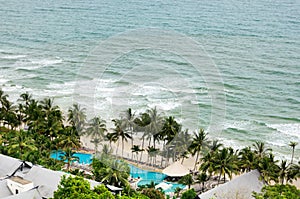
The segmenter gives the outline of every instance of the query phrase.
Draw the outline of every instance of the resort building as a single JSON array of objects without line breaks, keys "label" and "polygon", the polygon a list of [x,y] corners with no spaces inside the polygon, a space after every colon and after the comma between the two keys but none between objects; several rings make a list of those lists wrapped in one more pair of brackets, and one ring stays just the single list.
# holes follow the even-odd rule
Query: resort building
[{"label": "resort building", "polygon": [[212,199],[210,198],[219,199],[232,199],[236,198],[249,199],[253,199],[252,194],[255,190],[255,192],[260,192],[262,188],[265,184],[261,179],[261,176],[258,170],[251,170],[253,171],[244,174],[224,184],[218,186],[204,193],[199,195],[199,199]]},{"label": "resort building", "polygon": [[[54,192],[57,188],[62,176],[65,175],[70,175],[63,172],[50,170],[37,165],[32,165],[31,163],[22,161],[11,157],[0,154],[0,199],[39,199],[52,198]],[[107,187],[110,191],[115,192],[121,191],[123,189],[113,186],[107,185]],[[91,180],[87,179],[92,187],[99,185],[101,183]]]}]

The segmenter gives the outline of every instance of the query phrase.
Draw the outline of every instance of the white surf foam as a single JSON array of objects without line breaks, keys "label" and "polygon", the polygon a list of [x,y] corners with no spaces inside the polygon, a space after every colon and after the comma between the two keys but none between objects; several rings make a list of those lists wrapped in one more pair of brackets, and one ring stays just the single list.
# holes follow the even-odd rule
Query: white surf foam
[{"label": "white surf foam", "polygon": [[19,60],[14,64],[16,67],[16,69],[20,69],[33,70],[48,66],[55,65],[63,62],[63,60],[58,57],[54,58],[50,58],[38,59],[23,59]]},{"label": "white surf foam", "polygon": [[273,129],[279,132],[290,136],[297,137],[299,140],[300,138],[300,123],[291,123],[287,124],[266,124],[267,127],[268,125],[268,127]]},{"label": "white surf foam", "polygon": [[249,130],[249,127],[251,130],[251,126],[253,126],[251,122],[252,121],[241,120],[239,121],[231,121],[223,124],[223,128],[225,129],[232,128],[243,130]]},{"label": "white surf foam", "polygon": [[4,56],[0,56],[0,59],[17,59],[24,58],[27,56],[25,55],[2,55]]}]

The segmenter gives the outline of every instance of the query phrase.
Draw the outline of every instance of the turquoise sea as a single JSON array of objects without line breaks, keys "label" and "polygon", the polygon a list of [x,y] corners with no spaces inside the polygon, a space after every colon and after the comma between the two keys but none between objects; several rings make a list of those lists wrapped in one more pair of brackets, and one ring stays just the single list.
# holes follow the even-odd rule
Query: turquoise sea
[{"label": "turquoise sea", "polygon": [[[90,0],[64,1],[0,0],[0,85],[15,101],[22,92],[29,91],[37,98],[54,97],[56,103],[66,110],[75,101],[87,108],[90,116],[99,115],[108,120],[117,116],[121,111],[131,107],[138,112],[156,106],[168,115],[175,115],[178,120],[183,123],[184,128],[195,129],[202,127],[210,130],[211,118],[220,118],[223,114],[225,119],[218,121],[222,129],[222,133],[210,132],[211,135],[223,140],[225,144],[236,147],[247,145],[258,139],[270,145],[279,156],[289,159],[291,150],[287,143],[291,141],[300,142],[300,1],[288,0],[259,0],[247,1],[227,0],[177,1],[161,0],[147,1],[141,0],[129,1],[111,0],[94,1]],[[101,60],[94,59],[108,56],[112,49],[121,47],[117,39],[111,41],[108,51],[98,56],[97,51],[105,41],[135,30],[151,34],[150,28],[155,29],[162,34],[167,31],[182,35],[198,43],[218,70],[224,87],[222,91],[226,98],[225,105],[217,108],[216,112],[211,111],[216,104],[212,103],[209,87],[203,74],[199,74],[181,55],[159,49],[142,48],[137,50],[125,52],[112,61],[109,65],[103,66]],[[300,150],[299,144],[295,154],[299,160]],[[215,113],[219,117],[211,117]]]}]

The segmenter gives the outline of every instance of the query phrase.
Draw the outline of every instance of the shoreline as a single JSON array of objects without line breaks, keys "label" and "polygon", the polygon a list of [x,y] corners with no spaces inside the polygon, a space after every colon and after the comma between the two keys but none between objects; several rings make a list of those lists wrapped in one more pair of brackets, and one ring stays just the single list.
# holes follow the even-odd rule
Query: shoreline
[{"label": "shoreline", "polygon": [[[127,141],[129,142],[124,142],[124,157],[122,158],[122,151],[121,146],[122,144],[120,143],[119,149],[117,154],[119,158],[120,158],[127,162],[128,163],[141,169],[155,172],[159,172],[162,173],[162,170],[166,167],[160,168],[154,166],[156,165],[152,165],[152,166],[147,164],[147,152],[144,151],[141,161],[142,160],[143,163],[137,163],[135,159],[135,155],[134,153],[132,157],[131,148],[131,141]],[[90,141],[91,139],[87,136],[81,136],[80,138],[83,145],[81,149],[86,149],[81,151],[85,152],[83,153],[95,154],[94,145]],[[193,170],[195,161],[195,157],[189,157],[189,158],[183,160],[183,165],[190,170]],[[112,151],[112,155],[116,154],[117,143],[111,143]],[[298,179],[290,183],[300,189],[300,179]],[[134,145],[140,145],[141,147],[141,141],[137,135],[134,140]],[[108,144],[110,144],[106,141],[103,141],[102,144],[99,144],[98,150],[101,151],[102,147],[101,145]],[[242,173],[238,175],[233,175],[232,180],[241,175]],[[161,164],[160,159],[159,157],[157,162],[159,165]],[[174,162],[170,161],[169,165],[173,163]],[[139,155],[138,161],[140,162],[140,157]]]}]

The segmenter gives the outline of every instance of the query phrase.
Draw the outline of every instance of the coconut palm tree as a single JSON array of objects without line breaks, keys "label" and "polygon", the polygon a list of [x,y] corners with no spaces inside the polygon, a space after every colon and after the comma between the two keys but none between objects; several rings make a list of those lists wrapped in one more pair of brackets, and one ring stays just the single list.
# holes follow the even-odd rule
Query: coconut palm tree
[{"label": "coconut palm tree", "polygon": [[[173,148],[172,152],[173,158],[173,162],[181,158],[187,158],[188,150],[188,149],[192,142],[192,138],[187,129],[184,131],[179,131],[181,132],[177,133],[177,136],[173,138],[173,139],[169,144],[168,146],[170,146]],[[183,160],[182,161],[183,163]]]},{"label": "coconut palm tree", "polygon": [[16,132],[15,137],[10,140],[9,144],[8,148],[9,146],[8,152],[11,154],[16,154],[15,158],[16,157],[22,159],[23,159],[24,155],[26,152],[27,151],[34,152],[32,151],[38,150],[34,143],[34,140],[30,137],[29,133],[22,130],[18,132]]},{"label": "coconut palm tree", "polygon": [[141,149],[139,145],[133,145],[132,149],[131,147],[132,153],[136,153],[136,161],[138,164],[138,153],[142,151],[144,151],[144,149]]},{"label": "coconut palm tree", "polygon": [[193,178],[191,174],[188,174],[184,176],[179,180],[179,183],[186,185],[188,185],[188,189],[190,189],[191,186],[194,182]]},{"label": "coconut palm tree", "polygon": [[101,144],[101,139],[96,137],[92,138],[92,140],[90,142],[94,144],[94,150],[97,155],[98,152],[98,147],[100,142]]},{"label": "coconut palm tree", "polygon": [[30,103],[30,102],[32,99],[32,95],[27,92],[21,94],[19,99],[17,100],[23,102],[25,107],[28,107]]},{"label": "coconut palm tree", "polygon": [[121,187],[126,186],[128,183],[127,178],[128,180],[130,170],[127,164],[122,161],[114,160],[113,160],[108,166],[101,169],[99,173],[98,179],[94,179],[97,180],[98,180],[103,183],[108,184],[115,186]]},{"label": "coconut palm tree", "polygon": [[106,144],[103,145],[102,154],[103,154],[107,156],[111,155],[112,152],[111,147],[110,147]]},{"label": "coconut palm tree", "polygon": [[198,163],[199,157],[199,155],[201,151],[204,147],[207,147],[209,143],[207,137],[207,133],[204,132],[204,129],[200,129],[198,132],[194,132],[194,136],[191,144],[189,148],[189,150],[193,156],[196,155],[196,160],[194,166],[194,170],[196,170],[196,167]]},{"label": "coconut palm tree", "polygon": [[97,148],[95,144],[99,145],[98,144],[103,140],[104,140],[104,135],[107,130],[106,128],[106,124],[105,120],[103,120],[99,117],[93,117],[95,118],[91,119],[88,125],[88,127],[86,131],[87,135],[91,136],[91,137],[95,142],[94,141],[95,148]]},{"label": "coconut palm tree", "polygon": [[75,103],[77,104],[73,104],[72,108],[69,108],[68,113],[68,122],[74,126],[77,130],[80,136],[84,134],[84,129],[86,122],[86,110],[85,108],[81,108],[79,104]]},{"label": "coconut palm tree", "polygon": [[54,100],[50,98],[47,98],[43,99],[40,103],[42,108],[46,115],[47,116],[53,111],[59,110],[59,107],[56,105],[54,105]]},{"label": "coconut palm tree", "polygon": [[173,116],[172,116],[165,118],[164,123],[162,129],[160,133],[161,135],[161,139],[166,140],[168,145],[177,135],[180,131],[181,129],[181,125],[177,123],[177,122]]},{"label": "coconut palm tree", "polygon": [[161,132],[163,125],[164,119],[161,114],[159,114],[156,108],[157,107],[150,109],[147,110],[148,115],[149,113],[150,120],[150,124],[148,125],[149,131],[152,135],[153,139],[153,145],[155,149],[156,140],[157,141],[159,141],[159,133]]},{"label": "coconut palm tree", "polygon": [[159,151],[159,149],[155,148],[153,147],[155,146],[148,146],[148,148],[146,149],[148,153],[148,162],[150,162],[150,165],[154,165],[156,161],[154,157],[156,157],[156,155]]},{"label": "coconut palm tree", "polygon": [[112,148],[111,143],[114,142],[114,143],[118,140],[115,138],[117,138],[114,133],[108,133],[105,135],[105,139],[108,141],[109,141],[110,150],[112,150]]},{"label": "coconut palm tree", "polygon": [[296,142],[292,142],[292,140],[289,144],[290,147],[292,147],[292,152],[291,165],[293,162],[294,157],[295,147],[299,144]]},{"label": "coconut palm tree", "polygon": [[269,154],[272,150],[271,148],[266,148],[265,143],[258,141],[256,141],[253,145],[254,149],[254,153],[256,154],[259,159],[261,159],[265,156]]},{"label": "coconut palm tree", "polygon": [[125,131],[125,126],[123,122],[121,121],[123,120],[115,119],[111,121],[113,121],[114,122],[115,128],[113,129],[114,133],[113,131],[113,136],[115,140],[118,140],[118,144],[116,154],[117,154],[119,143],[119,139],[121,139],[122,143],[122,156],[123,158],[124,146],[124,141],[128,141],[126,140],[131,139],[133,138]]},{"label": "coconut palm tree", "polygon": [[270,153],[269,156],[265,156],[261,159],[260,159],[258,163],[257,168],[261,174],[262,181],[263,180],[268,184],[272,181],[277,182],[278,180],[279,167],[275,164],[278,162],[274,160],[274,155]]},{"label": "coconut palm tree", "polygon": [[80,148],[80,139],[76,130],[75,127],[71,126],[68,126],[67,128],[66,126],[64,130],[65,134],[61,134],[58,138],[59,140],[58,145],[59,143],[60,148],[65,149],[76,149]]},{"label": "coconut palm tree", "polygon": [[257,162],[256,157],[254,153],[251,149],[251,147],[245,147],[239,151],[239,163],[238,161],[239,167],[242,171],[243,172],[247,172],[251,171],[251,170],[256,168]]},{"label": "coconut palm tree", "polygon": [[221,141],[214,139],[216,140],[213,140],[211,144],[209,146],[209,151],[210,153],[214,153],[218,151],[222,146],[223,148],[223,144],[221,143],[219,142]]},{"label": "coconut palm tree", "polygon": [[232,173],[236,171],[237,171],[238,168],[236,163],[236,159],[237,159],[234,154],[234,152],[232,148],[224,148],[215,154],[213,164],[214,171],[219,174],[218,183],[219,185],[221,178],[222,174],[224,178],[224,184],[226,180],[226,174],[228,175],[231,180],[232,176]]},{"label": "coconut palm tree", "polygon": [[42,134],[43,132],[41,127],[44,119],[42,113],[42,107],[37,103],[39,102],[33,99],[30,102],[28,107],[25,111],[25,115],[24,122],[28,125],[28,129],[31,131],[38,132]]},{"label": "coconut palm tree", "polygon": [[206,153],[206,155],[201,158],[201,160],[202,164],[200,165],[199,170],[203,172],[204,173],[208,172],[209,174],[209,178],[211,177],[214,171],[214,156],[215,154],[210,153]]},{"label": "coconut palm tree", "polygon": [[3,103],[7,100],[8,96],[8,95],[4,93],[4,92],[0,87],[0,104],[3,105]]},{"label": "coconut palm tree", "polygon": [[68,148],[64,150],[64,154],[60,157],[62,161],[66,161],[67,163],[67,171],[70,171],[70,167],[72,163],[72,162],[77,161],[79,161],[79,157],[75,156],[75,151],[74,151],[70,148]]},{"label": "coconut palm tree", "polygon": [[[131,108],[129,108],[124,112],[124,116],[123,114],[122,119],[125,124],[126,128],[130,133],[131,137],[133,138],[133,133],[135,122],[134,123],[135,117],[135,113],[133,113]],[[132,138],[131,141],[131,147],[133,147],[133,140]],[[131,157],[133,160],[133,154],[132,152],[132,157]]]},{"label": "coconut palm tree", "polygon": [[290,167],[288,175],[289,182],[292,182],[292,180],[296,180],[296,179],[300,178],[300,162],[299,160],[298,164],[294,164],[294,163],[290,165]]},{"label": "coconut palm tree", "polygon": [[204,192],[205,188],[205,181],[206,183],[209,179],[208,175],[204,172],[201,172],[201,173],[197,175],[196,180],[196,182],[201,184],[202,185],[201,188],[201,192]]},{"label": "coconut palm tree", "polygon": [[4,125],[5,127],[5,123],[9,129],[10,126],[11,131],[18,123],[18,119],[15,112],[16,111],[16,107],[13,104],[13,103],[7,100],[5,100],[2,105],[2,107],[1,111],[3,115],[2,119],[4,119]]},{"label": "coconut palm tree", "polygon": [[[134,120],[135,125],[136,123],[135,127],[137,131],[143,131],[142,140],[142,149],[144,149],[144,145],[145,139],[150,133],[149,129],[149,125],[151,121],[151,119],[148,113],[142,113],[139,117]],[[141,161],[142,161],[143,151],[141,151],[140,160]]]},{"label": "coconut palm tree", "polygon": [[279,168],[279,174],[278,172],[279,179],[281,184],[284,184],[284,180],[286,180],[287,183],[290,179],[289,178],[290,165],[289,163],[288,165],[286,160],[282,160],[281,163],[278,168]]},{"label": "coconut palm tree", "polygon": [[[177,146],[180,146],[185,138],[183,131],[180,135],[181,129],[181,125],[177,123],[177,122],[174,117],[170,116],[166,118],[165,118],[161,132],[158,134],[158,138],[159,140],[163,140],[163,148],[165,148],[167,144],[168,145],[172,146],[176,150],[173,150],[173,159],[175,159],[178,154],[179,156],[179,152],[182,152],[181,148]],[[160,157],[162,157],[161,161],[161,165],[163,161],[163,156]]]},{"label": "coconut palm tree", "polygon": [[52,140],[56,137],[58,132],[63,128],[63,119],[64,119],[61,111],[58,106],[54,105],[54,100],[49,98],[46,98],[40,102],[40,105],[42,113],[41,114],[42,118],[40,118],[40,127],[38,128],[42,129],[44,135],[50,137],[51,141]]}]

